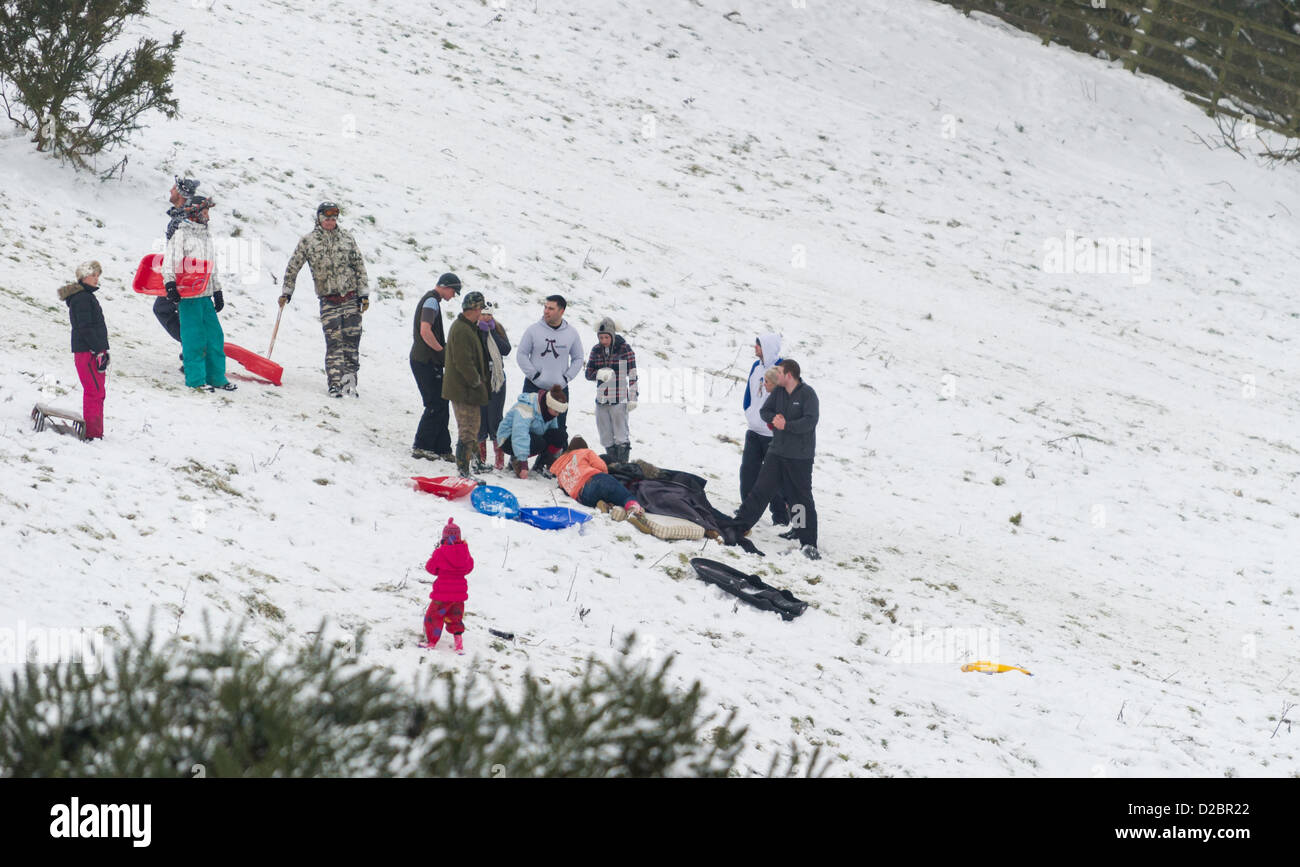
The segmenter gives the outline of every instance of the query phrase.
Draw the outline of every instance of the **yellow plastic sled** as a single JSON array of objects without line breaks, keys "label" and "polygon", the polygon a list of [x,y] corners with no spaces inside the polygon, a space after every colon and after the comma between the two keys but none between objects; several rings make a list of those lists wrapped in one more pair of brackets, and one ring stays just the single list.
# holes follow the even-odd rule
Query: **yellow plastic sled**
[{"label": "yellow plastic sled", "polygon": [[996,673],[1003,673],[1011,671],[1018,671],[1032,677],[1032,673],[1021,667],[999,664],[987,661],[978,661],[972,663],[964,664],[961,669],[964,672],[970,672],[974,671],[991,674]]}]

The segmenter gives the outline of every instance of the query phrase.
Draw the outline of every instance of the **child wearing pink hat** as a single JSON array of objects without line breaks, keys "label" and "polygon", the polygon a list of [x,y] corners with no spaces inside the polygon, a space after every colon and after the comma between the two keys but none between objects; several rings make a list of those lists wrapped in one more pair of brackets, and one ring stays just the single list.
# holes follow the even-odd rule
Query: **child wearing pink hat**
[{"label": "child wearing pink hat", "polygon": [[464,605],[468,595],[466,575],[474,569],[474,561],[453,519],[449,519],[443,531],[440,544],[426,563],[426,570],[435,577],[424,621],[426,640],[418,646],[429,650],[437,646],[445,624],[454,637],[454,649],[459,655],[464,653],[462,641]]}]

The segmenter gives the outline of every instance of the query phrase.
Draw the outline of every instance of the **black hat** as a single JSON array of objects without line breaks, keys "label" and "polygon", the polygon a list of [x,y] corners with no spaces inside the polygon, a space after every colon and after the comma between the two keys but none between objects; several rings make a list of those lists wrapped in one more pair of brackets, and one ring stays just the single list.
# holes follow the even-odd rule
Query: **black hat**
[{"label": "black hat", "polygon": [[461,290],[461,282],[459,277],[455,273],[447,272],[442,275],[438,278],[437,285],[453,289],[455,294],[459,294]]}]

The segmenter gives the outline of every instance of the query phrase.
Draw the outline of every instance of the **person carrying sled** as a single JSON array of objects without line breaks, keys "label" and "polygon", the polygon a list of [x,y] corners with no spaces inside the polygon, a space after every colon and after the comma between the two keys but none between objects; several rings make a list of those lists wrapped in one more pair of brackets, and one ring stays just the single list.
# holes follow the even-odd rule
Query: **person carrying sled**
[{"label": "person carrying sled", "polygon": [[450,402],[457,423],[458,435],[455,458],[460,478],[471,478],[470,456],[477,456],[478,430],[483,406],[490,401],[490,376],[486,351],[480,339],[477,327],[486,300],[480,291],[466,293],[462,302],[462,312],[452,324],[446,346],[446,367],[443,383],[442,397]]},{"label": "person carrying sled", "polygon": [[558,417],[568,410],[563,388],[553,385],[547,392],[521,393],[516,402],[505,415],[497,431],[497,438],[502,450],[511,455],[508,470],[521,479],[528,479],[528,461],[531,456],[541,454],[548,449],[548,434],[558,426]]},{"label": "person carrying sled", "polygon": [[[577,330],[563,319],[567,304],[563,297],[557,294],[545,298],[543,317],[525,331],[517,347],[516,362],[525,375],[524,392],[544,391],[558,385],[563,389],[565,405],[569,403],[568,385],[583,369],[582,345]],[[567,410],[559,416],[556,428],[547,432],[548,446],[544,454],[539,454],[533,471],[544,471],[567,444]]]},{"label": "person carrying sled", "polygon": [[607,465],[586,443],[582,437],[574,436],[565,451],[553,461],[552,468],[558,485],[571,497],[586,506],[598,508],[601,512],[609,512],[614,521],[620,521],[626,518],[638,519],[645,512],[623,484],[607,472]]},{"label": "person carrying sled", "polygon": [[[224,297],[215,268],[214,246],[208,228],[209,210],[214,203],[209,197],[193,196],[186,200],[183,208],[185,217],[167,243],[163,259],[162,274],[167,297],[178,306],[186,386],[194,391],[205,392],[215,389],[234,391],[237,386],[226,377],[226,358],[224,352],[224,334],[216,314],[224,308]],[[212,268],[202,292],[182,299],[178,286],[178,276],[193,277],[185,269],[193,267],[195,260],[209,263]]]},{"label": "person carrying sled", "polygon": [[59,289],[58,296],[68,307],[71,330],[71,346],[77,371],[83,390],[83,413],[85,440],[99,439],[103,437],[103,410],[106,393],[106,373],[109,363],[109,347],[105,322],[98,299],[94,297],[102,270],[99,261],[87,261],[78,266],[75,271],[75,282],[67,284]]},{"label": "person carrying sled", "polygon": [[635,354],[632,348],[616,330],[615,322],[609,317],[603,317],[597,327],[598,344],[592,347],[586,366],[585,378],[598,383],[595,401],[595,410],[598,434],[609,463],[625,463],[629,461],[630,439],[628,420],[629,412],[637,407],[637,378]]},{"label": "person carrying sled", "polygon": [[812,489],[812,474],[815,452],[815,431],[819,418],[819,401],[815,391],[801,379],[800,366],[795,360],[785,359],[777,366],[781,371],[779,386],[770,394],[760,410],[761,419],[773,425],[774,437],[754,484],[735,516],[735,523],[741,535],[755,524],[775,493],[784,486],[790,497],[791,528],[786,538],[793,538],[800,542],[804,555],[813,560],[821,558],[817,546],[817,518]]},{"label": "person carrying sled", "polygon": [[320,317],[326,345],[325,366],[329,396],[339,398],[346,393],[357,397],[357,377],[359,366],[359,344],[362,332],[362,317],[369,307],[368,281],[363,258],[352,234],[338,227],[339,207],[335,202],[322,202],[316,208],[315,228],[300,239],[285,269],[279,303],[283,308],[291,299],[299,272],[304,264],[309,265],[320,306]]},{"label": "person carrying sled", "polygon": [[[740,474],[740,495],[742,502],[751,491],[757,479],[765,457],[773,441],[774,429],[760,416],[760,411],[768,396],[764,383],[764,374],[780,363],[781,335],[767,332],[756,337],[754,348],[756,359],[751,367],[742,405],[748,428],[745,438]],[[778,488],[768,503],[774,525],[788,525],[789,511],[782,489]]]},{"label": "person carrying sled", "polygon": [[460,529],[450,518],[443,531],[440,543],[426,563],[426,571],[435,578],[424,620],[425,641],[418,645],[423,649],[434,649],[442,635],[444,624],[454,637],[454,649],[459,655],[464,653],[462,637],[465,630],[463,622],[464,608],[468,595],[466,575],[474,569],[474,562],[466,542],[462,539]]},{"label": "person carrying sled", "polygon": [[[186,199],[196,195],[196,190],[200,183],[196,180],[176,177],[175,182],[169,193],[170,206],[166,213],[169,219],[165,232],[165,242],[170,240],[185,217],[184,204]],[[160,324],[175,341],[181,342],[180,319],[177,303],[166,296],[158,296],[153,306],[153,313]]]},{"label": "person carrying sled", "polygon": [[503,358],[511,352],[511,344],[504,328],[496,318],[491,305],[485,305],[477,325],[479,337],[488,361],[490,401],[482,407],[478,437],[478,454],[475,472],[487,471],[487,442],[490,438],[494,447],[494,470],[504,469],[505,452],[498,441],[497,432],[503,418],[507,384]]},{"label": "person carrying sled", "polygon": [[461,292],[461,281],[455,273],[447,272],[440,276],[435,287],[423,295],[417,304],[413,329],[413,343],[409,356],[410,364],[424,407],[412,448],[412,457],[431,460],[438,458],[454,462],[449,431],[449,402],[442,397],[442,386],[445,369],[445,337],[440,302],[449,301]]}]

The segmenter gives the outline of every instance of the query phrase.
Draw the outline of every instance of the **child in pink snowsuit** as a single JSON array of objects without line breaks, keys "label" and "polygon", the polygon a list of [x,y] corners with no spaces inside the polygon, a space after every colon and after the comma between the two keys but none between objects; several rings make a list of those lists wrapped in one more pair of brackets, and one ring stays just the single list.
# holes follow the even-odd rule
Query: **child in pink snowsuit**
[{"label": "child in pink snowsuit", "polygon": [[426,570],[435,577],[424,622],[426,641],[418,646],[430,649],[436,646],[442,634],[444,622],[454,637],[454,647],[457,653],[463,653],[462,639],[464,606],[468,593],[466,575],[473,570],[474,564],[467,545],[461,538],[460,529],[450,518],[443,531],[441,542],[426,563]]}]

